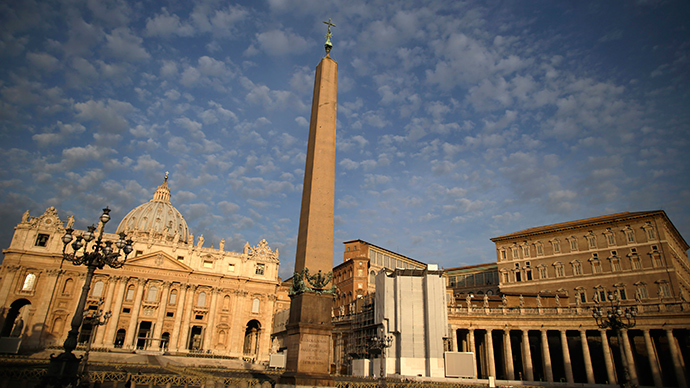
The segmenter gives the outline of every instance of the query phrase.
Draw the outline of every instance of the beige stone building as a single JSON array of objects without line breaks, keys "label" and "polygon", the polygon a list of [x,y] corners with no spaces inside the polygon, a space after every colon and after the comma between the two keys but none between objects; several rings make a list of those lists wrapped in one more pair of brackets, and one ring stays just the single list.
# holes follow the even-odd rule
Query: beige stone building
[{"label": "beige stone building", "polygon": [[[628,363],[632,380],[642,385],[687,387],[687,365],[690,355],[690,305],[687,298],[690,281],[690,267],[687,254],[688,246],[663,211],[617,214],[528,229],[492,239],[496,247],[501,296],[469,299],[456,298],[448,313],[452,336],[450,343],[453,350],[475,352],[478,377],[495,376],[500,379],[563,381],[574,383],[615,383],[622,379],[624,360]],[[639,312],[634,329],[623,330],[621,344],[612,330],[599,329],[590,309],[596,305],[609,306],[605,299],[610,291],[620,301],[622,308],[637,306]]]},{"label": "beige stone building", "polygon": [[[139,206],[126,215],[117,228],[118,233],[123,231],[134,240],[133,250],[122,269],[104,268],[95,272],[86,308],[113,312],[107,325],[98,328],[92,339],[95,348],[119,348],[183,354],[193,352],[267,360],[270,348],[270,335],[278,286],[279,252],[271,249],[264,239],[254,246],[247,243],[242,252],[225,251],[223,239],[218,248],[204,246],[203,235],[195,240],[181,214],[170,202],[170,191],[166,181],[157,188],[152,200]],[[86,268],[62,261],[63,244],[61,238],[74,221],[70,216],[66,225],[52,206],[38,217],[31,217],[27,212],[16,228],[10,247],[4,250],[4,259],[0,273],[1,337],[21,338],[21,348],[39,348],[51,345],[61,345],[66,337],[85,278]],[[90,335],[91,327],[83,325],[79,340],[84,342]],[[117,236],[106,231],[113,225],[106,225],[104,239],[115,240]]]}]

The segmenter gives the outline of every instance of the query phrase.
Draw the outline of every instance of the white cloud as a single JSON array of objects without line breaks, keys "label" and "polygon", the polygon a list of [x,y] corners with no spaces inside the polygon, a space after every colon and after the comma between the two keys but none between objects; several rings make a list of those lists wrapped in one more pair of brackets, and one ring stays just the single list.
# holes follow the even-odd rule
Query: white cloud
[{"label": "white cloud", "polygon": [[129,28],[124,27],[120,27],[113,30],[111,34],[106,34],[106,44],[104,52],[107,55],[123,61],[135,61],[146,60],[150,58],[150,56],[142,46],[143,40],[142,38],[134,34]]},{"label": "white cloud", "polygon": [[289,54],[298,54],[306,50],[310,43],[302,37],[288,30],[288,31],[274,29],[268,31],[256,34],[257,41],[261,50],[268,55],[281,56]]},{"label": "white cloud", "polygon": [[156,36],[166,38],[171,38],[173,35],[187,37],[194,35],[194,29],[190,24],[181,22],[179,16],[175,14],[171,15],[165,7],[162,8],[162,13],[156,15],[152,18],[147,18],[145,32],[147,36]]}]

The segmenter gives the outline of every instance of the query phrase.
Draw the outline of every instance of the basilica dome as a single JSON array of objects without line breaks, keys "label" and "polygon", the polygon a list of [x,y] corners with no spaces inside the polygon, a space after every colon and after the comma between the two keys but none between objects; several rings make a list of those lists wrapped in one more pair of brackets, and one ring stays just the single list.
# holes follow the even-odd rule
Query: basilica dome
[{"label": "basilica dome", "polygon": [[181,242],[187,242],[189,233],[188,226],[182,215],[170,202],[170,190],[167,184],[167,174],[164,181],[156,190],[152,200],[137,207],[128,213],[119,224],[116,233],[124,232],[129,236],[134,236],[144,234],[154,235],[151,237],[161,238],[166,241]]}]

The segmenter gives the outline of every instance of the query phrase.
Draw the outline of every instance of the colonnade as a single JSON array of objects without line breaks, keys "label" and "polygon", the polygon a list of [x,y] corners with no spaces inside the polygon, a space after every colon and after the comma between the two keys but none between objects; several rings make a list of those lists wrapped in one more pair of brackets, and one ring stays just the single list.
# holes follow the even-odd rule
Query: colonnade
[{"label": "colonnade", "polygon": [[[227,354],[267,358],[270,331],[261,326],[261,322],[271,322],[264,318],[272,313],[272,303],[265,303],[259,311],[247,311],[253,306],[245,300],[254,298],[268,302],[273,298],[252,294],[245,290],[230,290],[209,286],[125,276],[100,276],[93,280],[87,306],[96,307],[97,300],[102,299],[103,303],[98,309],[111,312],[112,315],[106,324],[97,328],[92,340],[92,347],[110,348],[119,347],[127,349],[166,350],[171,352],[212,351],[216,354]],[[49,330],[59,337],[65,337],[67,328],[63,329],[65,333],[56,333],[52,324],[60,313],[46,317],[46,324],[50,326]],[[255,346],[250,347],[252,354],[244,354],[246,332],[252,336]],[[92,296],[96,281],[104,281],[105,294]],[[155,299],[150,299],[148,293],[151,286],[157,287]],[[62,283],[68,278],[79,278],[76,274],[63,274]],[[207,293],[202,305],[198,299],[201,292]],[[256,321],[251,329],[246,329],[252,321]],[[75,290],[82,289],[83,279],[80,284]],[[176,297],[171,299],[171,292],[176,292]],[[148,326],[142,329],[142,323]]]},{"label": "colonnade", "polygon": [[499,379],[512,380],[582,383],[617,384],[623,378],[624,368],[628,367],[630,380],[636,384],[659,387],[672,386],[687,388],[684,356],[687,357],[687,350],[683,352],[678,342],[688,345],[688,331],[659,328],[643,328],[632,330],[621,330],[622,350],[615,332],[610,330],[577,328],[572,330],[541,327],[530,329],[505,326],[501,328],[453,328],[452,351],[475,352],[475,368],[479,378],[494,376]]}]

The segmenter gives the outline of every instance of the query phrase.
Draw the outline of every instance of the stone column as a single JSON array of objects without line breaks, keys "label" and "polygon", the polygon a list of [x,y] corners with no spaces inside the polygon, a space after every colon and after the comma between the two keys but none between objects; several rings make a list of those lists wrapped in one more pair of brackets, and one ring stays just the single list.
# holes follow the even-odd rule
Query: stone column
[{"label": "stone column", "polygon": [[607,331],[602,329],[601,331],[600,329],[602,346],[603,351],[605,364],[607,372],[608,380],[608,384],[617,384],[617,380],[614,369],[613,364],[612,357],[607,335]]},{"label": "stone column", "polygon": [[218,288],[213,288],[212,292],[211,301],[209,309],[207,325],[206,332],[203,343],[203,349],[207,350],[212,349],[213,345],[213,336],[215,332],[215,319],[217,307],[217,301],[218,295],[220,291]]},{"label": "stone column", "polygon": [[451,351],[456,352],[458,351],[457,334],[457,328],[451,326]]},{"label": "stone column", "polygon": [[510,329],[504,329],[504,352],[506,371],[506,376],[507,380],[515,380],[512,352],[512,345],[510,335]]},{"label": "stone column", "polygon": [[46,294],[49,294],[49,296],[39,301],[35,311],[31,315],[31,321],[25,322],[25,333],[26,337],[23,343],[29,347],[39,347],[44,336],[44,332],[49,324],[48,319],[48,312],[50,305],[53,300],[53,295],[56,293],[58,277],[62,271],[59,269],[46,269],[43,273],[38,276],[41,278],[40,288],[47,290]]},{"label": "stone column", "polygon": [[574,382],[571,359],[570,357],[568,341],[567,340],[567,335],[565,329],[560,331],[561,336],[562,352],[563,353],[564,365],[566,376],[566,380],[570,383]]},{"label": "stone column", "polygon": [[522,330],[523,354],[523,363],[525,371],[525,376],[527,381],[534,381],[533,365],[532,362],[531,351],[529,341],[528,330]]},{"label": "stone column", "polygon": [[645,343],[653,379],[655,387],[659,388],[663,386],[663,382],[661,378],[659,366],[655,347],[651,338],[649,329],[644,329],[643,332]]},{"label": "stone column", "polygon": [[487,329],[486,333],[487,333],[486,341],[487,347],[487,351],[489,371],[489,375],[496,377],[496,373],[495,358],[493,343],[492,333],[492,329]]},{"label": "stone column", "polygon": [[[119,277],[115,276],[110,276],[108,279],[108,288],[106,298],[102,308],[104,312],[110,311],[112,315],[111,307],[114,293],[118,282]],[[93,344],[97,346],[102,346],[106,331],[106,327],[97,326],[96,335],[94,339]],[[110,320],[107,322],[110,323]]]},{"label": "stone column", "polygon": [[158,343],[159,349],[162,343],[161,336],[164,322],[166,314],[166,310],[171,282],[165,281],[163,284],[161,295],[158,306],[157,316],[153,335],[154,343]]},{"label": "stone column", "polygon": [[553,373],[550,352],[548,341],[547,330],[542,329],[541,332],[542,351],[543,363],[545,374],[546,381],[550,382],[554,382]]},{"label": "stone column", "polygon": [[192,312],[194,308],[194,304],[193,306],[195,292],[198,286],[187,285],[187,297],[185,303],[185,310],[183,322],[180,329],[180,336],[178,342],[178,349],[183,350],[187,350],[189,345],[187,336],[189,332]]},{"label": "stone column", "polygon": [[682,363],[681,358],[682,357],[678,348],[678,344],[673,334],[672,329],[667,329],[666,332],[668,342],[671,353],[678,385],[679,388],[687,388],[687,384]]},{"label": "stone column", "polygon": [[474,369],[474,375],[477,376],[477,365],[480,361],[477,356],[476,348],[475,343],[475,336],[474,329],[469,327],[468,332],[468,351],[474,353],[475,358]]},{"label": "stone column", "polygon": [[141,305],[143,294],[147,279],[138,279],[137,286],[138,287],[134,301],[134,305],[132,310],[129,325],[126,334],[125,341],[123,345],[124,348],[131,349],[136,347],[137,333],[136,333],[138,326],[138,318],[139,312]]},{"label": "stone column", "polygon": [[113,306],[111,306],[112,315],[104,330],[105,335],[102,341],[107,348],[114,348],[114,343],[115,331],[117,330],[119,319],[122,309],[122,305],[126,290],[126,285],[129,279],[125,277],[118,277],[116,280],[116,284],[119,288],[116,292],[116,298]]},{"label": "stone column", "polygon": [[627,330],[621,330],[621,336],[623,344],[623,349],[630,377],[631,382],[636,386],[638,385],[638,379],[637,375],[635,362],[632,351]]},{"label": "stone column", "polygon": [[584,357],[585,369],[587,377],[587,382],[590,384],[594,384],[595,382],[592,363],[591,360],[590,350],[588,344],[588,342],[585,330],[580,330],[580,335],[583,354]]},{"label": "stone column", "polygon": [[16,275],[22,266],[18,265],[6,264],[8,265],[3,265],[4,270],[2,276],[2,282],[0,282],[0,300],[8,300],[8,297],[13,287]]},{"label": "stone column", "polygon": [[175,352],[179,349],[178,343],[183,326],[183,316],[186,297],[186,291],[188,287],[187,285],[181,285],[179,288],[179,292],[177,296],[176,305],[176,311],[174,317],[175,322],[169,345],[170,351]]}]

